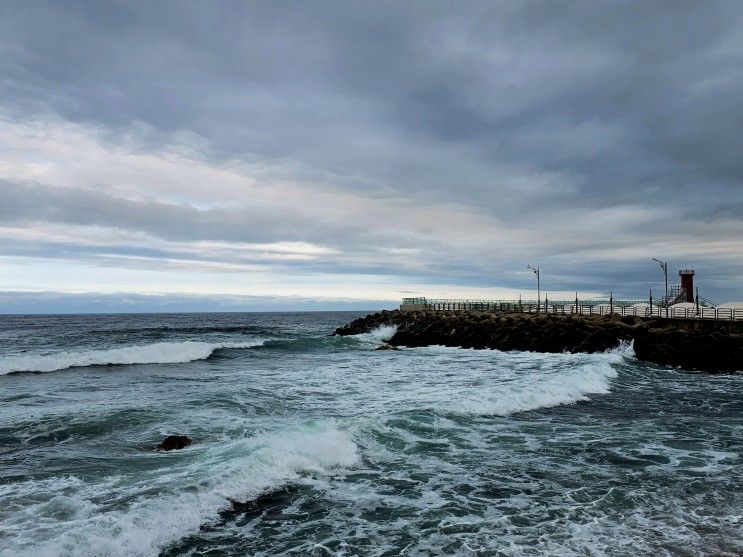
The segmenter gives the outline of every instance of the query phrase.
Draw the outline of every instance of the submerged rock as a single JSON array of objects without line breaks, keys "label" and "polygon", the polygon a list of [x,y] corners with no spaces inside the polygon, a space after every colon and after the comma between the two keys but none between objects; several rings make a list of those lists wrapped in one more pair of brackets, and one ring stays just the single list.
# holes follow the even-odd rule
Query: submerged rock
[{"label": "submerged rock", "polygon": [[376,350],[380,351],[385,350],[397,350],[399,349],[395,346],[393,346],[388,344],[384,344],[377,347]]},{"label": "submerged rock", "polygon": [[162,451],[166,451],[177,450],[185,448],[193,443],[192,439],[184,435],[170,435],[163,440],[163,442],[157,445],[155,449]]}]

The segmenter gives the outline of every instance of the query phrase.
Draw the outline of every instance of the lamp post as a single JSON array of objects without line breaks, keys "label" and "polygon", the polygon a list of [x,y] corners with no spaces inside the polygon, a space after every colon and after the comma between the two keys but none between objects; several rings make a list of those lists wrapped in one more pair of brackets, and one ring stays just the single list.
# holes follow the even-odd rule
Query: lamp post
[{"label": "lamp post", "polygon": [[666,317],[668,317],[668,302],[669,304],[668,295],[668,279],[667,275],[668,267],[668,263],[660,260],[656,258],[653,258],[653,261],[656,261],[660,266],[664,273],[665,283],[665,301]]},{"label": "lamp post", "polygon": [[541,312],[540,311],[541,298],[540,281],[540,268],[538,267],[535,268],[527,264],[527,268],[533,271],[536,276],[537,280],[538,293],[537,302],[538,300],[537,307],[537,313]]}]

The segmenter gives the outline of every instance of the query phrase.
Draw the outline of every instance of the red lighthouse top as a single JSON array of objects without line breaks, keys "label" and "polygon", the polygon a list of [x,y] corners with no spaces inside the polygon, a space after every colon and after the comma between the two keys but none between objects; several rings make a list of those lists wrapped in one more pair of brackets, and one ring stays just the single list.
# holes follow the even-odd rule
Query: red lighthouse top
[{"label": "red lighthouse top", "polygon": [[685,302],[694,302],[694,279],[695,271],[692,269],[681,269],[679,272],[681,282],[680,286],[682,291],[686,294]]}]

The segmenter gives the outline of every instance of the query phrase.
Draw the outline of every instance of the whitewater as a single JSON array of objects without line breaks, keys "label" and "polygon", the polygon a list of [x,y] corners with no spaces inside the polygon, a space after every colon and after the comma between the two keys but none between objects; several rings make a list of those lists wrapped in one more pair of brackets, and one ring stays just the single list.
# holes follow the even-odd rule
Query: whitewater
[{"label": "whitewater", "polygon": [[137,364],[156,364],[179,363],[205,359],[212,355],[215,350],[227,348],[245,348],[262,345],[262,341],[247,343],[216,343],[188,341],[160,342],[150,344],[129,346],[118,348],[82,350],[78,351],[59,351],[48,354],[18,355],[0,356],[0,374],[24,372],[47,372],[76,367]]},{"label": "whitewater", "polygon": [[[39,316],[0,316],[0,556],[249,555],[739,555],[743,550],[743,435],[742,375],[711,376],[639,363],[629,345],[601,354],[545,354],[436,347],[379,351],[375,349],[394,334],[394,326],[353,337],[330,337],[329,332],[359,315],[345,312],[292,314],[222,314]],[[177,433],[192,436],[194,445],[166,454],[152,449],[164,436]]]}]

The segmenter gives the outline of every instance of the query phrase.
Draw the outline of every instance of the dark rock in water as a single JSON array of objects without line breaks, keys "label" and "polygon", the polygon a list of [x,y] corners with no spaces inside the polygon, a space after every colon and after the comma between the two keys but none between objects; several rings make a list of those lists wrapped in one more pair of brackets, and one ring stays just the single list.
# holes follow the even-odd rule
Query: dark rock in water
[{"label": "dark rock in water", "polygon": [[165,451],[178,450],[186,447],[192,444],[193,441],[188,437],[184,435],[171,435],[166,437],[163,442],[156,446],[157,450]]},{"label": "dark rock in water", "polygon": [[399,349],[395,346],[389,345],[390,344],[385,344],[377,347],[376,350],[380,351],[385,350],[397,350]]}]

